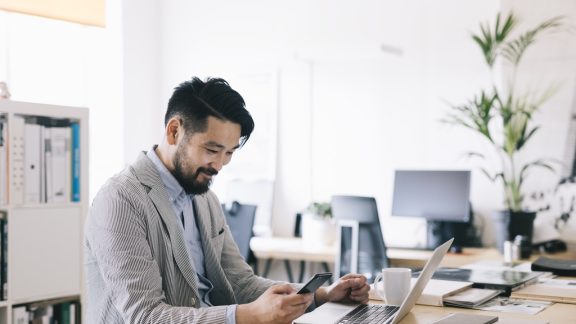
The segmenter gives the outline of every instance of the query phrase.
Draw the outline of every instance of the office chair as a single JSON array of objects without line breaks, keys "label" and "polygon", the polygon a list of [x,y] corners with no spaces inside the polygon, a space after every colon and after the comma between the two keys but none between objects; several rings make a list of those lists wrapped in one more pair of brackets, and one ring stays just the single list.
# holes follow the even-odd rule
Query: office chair
[{"label": "office chair", "polygon": [[[340,269],[335,269],[336,274],[343,275],[352,268],[357,272],[365,275],[371,283],[375,277],[382,269],[391,266],[386,253],[386,248],[383,237],[379,219],[376,201],[373,197],[369,197],[334,195],[331,200],[332,213],[337,222],[354,222],[358,224],[356,243],[348,242],[353,238],[349,236],[343,237],[339,237],[340,246],[337,247],[341,254],[336,256],[335,264],[340,265]],[[356,259],[357,264],[344,266],[346,262],[344,253],[351,253],[357,255]],[[357,251],[347,251],[353,246],[357,247]]]},{"label": "office chair", "polygon": [[252,264],[255,268],[255,258],[250,248],[250,240],[253,235],[253,229],[257,206],[253,205],[244,204],[234,201],[229,208],[226,208],[225,204],[222,204],[222,209],[224,213],[232,235],[239,249],[241,254],[247,263]]}]

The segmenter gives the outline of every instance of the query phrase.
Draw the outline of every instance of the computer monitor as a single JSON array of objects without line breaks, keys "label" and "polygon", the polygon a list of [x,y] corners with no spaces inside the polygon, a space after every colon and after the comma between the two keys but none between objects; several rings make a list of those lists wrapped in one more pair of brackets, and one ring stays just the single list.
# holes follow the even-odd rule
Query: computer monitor
[{"label": "computer monitor", "polygon": [[372,282],[381,269],[389,266],[389,261],[386,254],[386,249],[379,220],[376,201],[373,197],[368,197],[336,195],[331,198],[331,208],[333,216],[339,225],[338,238],[338,248],[340,252],[337,256],[335,273],[340,276],[350,272],[355,272],[363,274],[367,277],[368,281]]},{"label": "computer monitor", "polygon": [[470,171],[466,170],[449,171],[445,170],[397,170],[395,173],[392,206],[392,216],[400,216],[421,217],[427,219],[427,248],[433,249],[454,236],[454,246],[476,245],[471,242],[468,234],[472,225],[472,214],[469,200],[470,190]]}]

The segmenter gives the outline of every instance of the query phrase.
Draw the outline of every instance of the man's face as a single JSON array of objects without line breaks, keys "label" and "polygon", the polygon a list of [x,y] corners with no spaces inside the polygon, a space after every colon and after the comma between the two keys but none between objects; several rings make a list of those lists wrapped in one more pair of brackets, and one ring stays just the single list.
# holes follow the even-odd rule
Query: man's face
[{"label": "man's face", "polygon": [[200,194],[204,193],[208,190],[214,176],[221,170],[223,166],[229,163],[234,152],[239,146],[241,129],[240,125],[226,121],[222,121],[213,117],[209,117],[207,121],[207,130],[202,133],[196,133],[187,136],[183,136],[178,144],[173,160],[174,169],[172,173],[183,188],[189,194]]}]

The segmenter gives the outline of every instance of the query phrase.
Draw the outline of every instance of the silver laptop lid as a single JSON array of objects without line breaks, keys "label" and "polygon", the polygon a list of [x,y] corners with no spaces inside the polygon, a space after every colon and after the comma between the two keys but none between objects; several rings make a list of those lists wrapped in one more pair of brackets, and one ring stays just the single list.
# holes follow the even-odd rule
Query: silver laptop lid
[{"label": "silver laptop lid", "polygon": [[444,256],[449,249],[454,239],[452,238],[435,249],[430,259],[428,260],[420,274],[414,286],[406,297],[395,316],[391,318],[390,324],[397,324],[405,316],[409,313],[422,293],[425,287],[440,264]]}]

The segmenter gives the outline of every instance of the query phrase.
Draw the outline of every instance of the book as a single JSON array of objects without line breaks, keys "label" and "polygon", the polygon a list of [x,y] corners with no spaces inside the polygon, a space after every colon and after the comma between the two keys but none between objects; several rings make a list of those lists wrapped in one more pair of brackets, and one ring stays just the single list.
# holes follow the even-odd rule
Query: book
[{"label": "book", "polygon": [[10,139],[12,144],[11,149],[11,153],[12,163],[11,167],[12,171],[12,181],[11,185],[12,189],[9,198],[12,204],[17,205],[23,204],[25,192],[24,177],[24,168],[25,162],[24,158],[25,154],[25,142],[24,137],[25,120],[23,116],[18,115],[14,115],[9,125],[10,131]]},{"label": "book", "polygon": [[27,310],[25,306],[16,306],[12,308],[12,323],[17,324],[28,324],[29,322],[29,315]]},{"label": "book", "polygon": [[[455,294],[471,287],[473,283],[471,282],[449,281],[443,280],[431,279],[426,286],[416,303],[421,305],[438,306],[443,306],[443,302],[445,297]],[[372,283],[369,295],[369,299],[381,300],[374,290],[374,286]],[[411,286],[413,287],[417,279],[412,277]],[[379,283],[379,287],[383,284]]]},{"label": "book", "polygon": [[543,256],[541,256],[533,262],[531,267],[533,271],[550,271],[556,275],[563,276],[576,276],[576,260],[560,259],[554,259]]},{"label": "book", "polygon": [[0,300],[6,300],[7,298],[6,294],[4,294],[4,288],[7,282],[7,277],[6,273],[7,267],[5,269],[4,265],[7,261],[7,253],[6,255],[7,248],[5,251],[4,247],[7,243],[7,238],[5,235],[3,230],[4,226],[7,222],[7,217],[5,211],[0,211]]},{"label": "book", "polygon": [[43,136],[44,146],[43,144],[44,152],[44,161],[43,170],[44,176],[42,177],[43,181],[44,193],[43,197],[42,202],[53,202],[53,183],[54,179],[52,170],[53,166],[52,138],[52,129],[48,127],[43,127]]},{"label": "book", "polygon": [[70,166],[71,164],[68,143],[70,140],[70,127],[51,127],[51,140],[52,166],[50,170],[52,181],[52,202],[66,202],[70,201],[70,195],[68,183],[71,181],[71,176],[72,172]]},{"label": "book", "polygon": [[[476,268],[471,269],[457,268],[439,268],[433,275],[432,279],[437,279],[459,281],[467,281],[472,282],[474,288],[479,288],[499,290],[503,290],[504,295],[509,296],[512,291],[520,288],[526,285],[537,281],[538,277],[543,274],[540,272],[530,272],[502,269]],[[419,275],[416,272],[414,276]]]},{"label": "book", "polygon": [[4,205],[8,203],[8,156],[8,147],[7,120],[5,115],[0,115],[0,206]]},{"label": "book", "polygon": [[71,125],[72,132],[71,145],[71,154],[72,158],[71,165],[71,174],[72,172],[71,181],[71,201],[75,202],[79,202],[81,197],[80,188],[80,162],[80,124],[74,121]]},{"label": "book", "polygon": [[468,308],[473,308],[484,303],[489,300],[499,295],[504,291],[500,290],[488,289],[474,288],[470,288],[450,296],[444,297],[444,305],[448,306],[452,306]]},{"label": "book", "polygon": [[40,125],[26,122],[24,129],[24,159],[25,163],[24,168],[24,187],[25,191],[24,200],[25,203],[41,203],[41,175],[43,150],[41,150],[41,132],[42,126]]},{"label": "book", "polygon": [[511,297],[525,299],[550,301],[564,303],[576,304],[576,280],[556,279],[545,279],[512,292]]},{"label": "book", "polygon": [[456,313],[452,313],[436,321],[431,324],[460,324],[464,323],[469,324],[487,324],[496,323],[498,320],[498,316],[486,315],[474,314]]},{"label": "book", "polygon": [[1,279],[0,286],[0,293],[1,299],[6,300],[8,296],[8,286],[7,282],[8,266],[8,219],[5,214],[4,217],[0,221],[0,234],[2,237],[2,244],[0,248],[2,250],[0,262],[0,275]]}]

